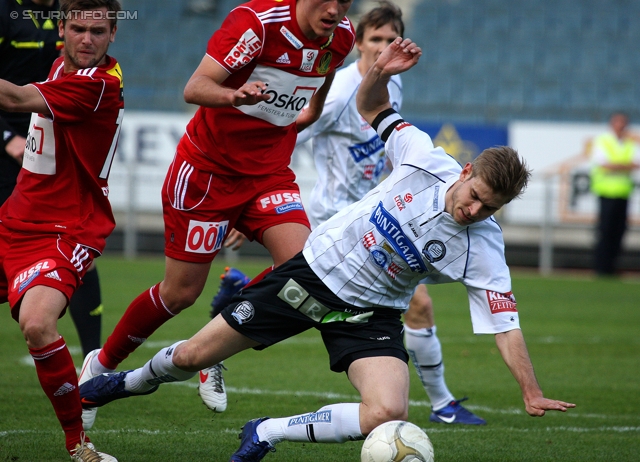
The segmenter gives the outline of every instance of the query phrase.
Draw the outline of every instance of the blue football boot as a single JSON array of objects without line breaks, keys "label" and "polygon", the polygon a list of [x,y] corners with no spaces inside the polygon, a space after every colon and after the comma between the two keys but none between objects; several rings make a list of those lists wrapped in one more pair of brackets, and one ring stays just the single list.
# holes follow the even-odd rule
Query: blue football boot
[{"label": "blue football boot", "polygon": [[487,421],[477,416],[462,406],[460,403],[469,399],[466,397],[459,400],[455,400],[451,402],[443,408],[437,411],[432,411],[430,417],[430,421],[438,423],[453,424],[480,425],[485,425]]},{"label": "blue football boot", "polygon": [[220,275],[221,282],[217,293],[214,297],[211,303],[212,310],[210,312],[211,318],[215,317],[220,311],[228,305],[232,297],[250,282],[250,278],[236,268],[226,267],[224,274]]},{"label": "blue football boot", "polygon": [[100,407],[115,400],[126,398],[131,396],[146,395],[153,393],[158,389],[158,385],[147,392],[137,393],[125,390],[125,377],[131,370],[113,373],[106,373],[96,376],[80,385],[80,393],[82,406],[86,409],[91,408]]},{"label": "blue football boot", "polygon": [[239,449],[233,454],[229,460],[229,462],[258,462],[262,460],[268,452],[275,452],[275,448],[269,443],[265,441],[260,441],[257,434],[257,428],[260,423],[270,418],[268,417],[262,417],[248,422],[242,427],[242,431],[239,436],[241,440]]}]

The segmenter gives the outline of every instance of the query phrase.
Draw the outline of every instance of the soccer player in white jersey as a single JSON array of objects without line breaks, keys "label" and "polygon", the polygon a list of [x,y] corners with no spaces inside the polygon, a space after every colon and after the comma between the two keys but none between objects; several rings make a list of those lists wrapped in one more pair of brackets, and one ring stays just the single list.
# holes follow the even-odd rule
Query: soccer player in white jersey
[{"label": "soccer player in white jersey", "polygon": [[[308,216],[312,227],[316,227],[347,206],[359,200],[379,183],[385,167],[384,144],[375,131],[358,112],[356,105],[356,93],[364,75],[382,51],[396,38],[404,34],[401,8],[384,0],[380,5],[362,16],[356,29],[356,45],[361,58],[336,74],[319,120],[298,135],[298,144],[312,139],[312,150],[318,178],[307,205]],[[448,389],[444,377],[444,367],[441,344],[436,334],[432,301],[425,284],[420,284],[409,304],[409,310],[404,317],[406,347],[432,405],[430,420],[437,423],[483,425],[486,421],[464,408]],[[400,76],[394,74],[388,83],[389,101],[394,110],[400,111],[402,106],[402,85]]]},{"label": "soccer player in white jersey", "polygon": [[362,198],[313,230],[303,251],[258,282],[242,291],[231,304],[190,339],[160,350],[143,368],[98,376],[81,385],[81,395],[86,406],[101,406],[113,400],[155,391],[161,383],[188,380],[200,370],[248,348],[262,349],[311,328],[320,330],[330,357],[331,370],[344,372],[360,394],[362,402],[330,404],[317,411],[283,418],[258,418],[243,425],[240,448],[232,455],[230,462],[259,461],[280,442],[342,442],[361,439],[386,420],[407,420],[409,385],[408,357],[402,341],[401,314],[418,284],[426,277],[429,283],[461,282],[467,288],[475,334],[493,334],[500,353],[521,388],[526,411],[532,416],[543,416],[547,410],[565,411],[575,404],[545,398],[534,373],[521,330],[504,251],[501,229],[490,216],[523,191],[531,174],[516,152],[508,147],[490,148],[462,168],[440,148],[435,148],[429,136],[403,120],[390,106],[386,87],[391,76],[406,71],[418,62],[422,50],[410,40],[398,38],[381,54],[364,78],[357,96],[358,110],[378,132],[394,169],[388,178]]}]

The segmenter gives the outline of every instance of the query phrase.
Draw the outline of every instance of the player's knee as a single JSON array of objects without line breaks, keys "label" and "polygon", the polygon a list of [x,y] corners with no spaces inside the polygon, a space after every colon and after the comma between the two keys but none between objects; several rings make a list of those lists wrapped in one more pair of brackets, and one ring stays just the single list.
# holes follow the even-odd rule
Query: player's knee
[{"label": "player's knee", "polygon": [[193,305],[196,301],[200,294],[200,291],[190,288],[183,288],[172,290],[168,290],[166,294],[161,294],[162,300],[168,310],[174,314],[177,314],[183,310]]},{"label": "player's knee", "polygon": [[175,366],[185,371],[197,371],[202,368],[198,365],[201,361],[201,360],[196,349],[191,346],[188,341],[177,346],[173,354],[172,361]]},{"label": "player's knee", "polygon": [[40,320],[34,317],[20,321],[20,325],[23,335],[29,347],[34,348],[42,347],[51,342],[47,341],[52,337],[49,326],[48,326]]},{"label": "player's knee", "polygon": [[366,435],[378,426],[386,422],[396,420],[401,420],[406,421],[408,418],[408,406],[398,402],[390,403],[380,403],[373,406],[367,406],[368,411],[361,422],[362,432]]}]

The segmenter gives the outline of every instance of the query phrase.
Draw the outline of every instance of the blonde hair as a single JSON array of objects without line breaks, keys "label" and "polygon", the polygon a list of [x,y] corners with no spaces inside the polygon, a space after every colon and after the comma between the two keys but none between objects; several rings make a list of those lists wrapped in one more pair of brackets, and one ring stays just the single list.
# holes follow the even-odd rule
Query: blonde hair
[{"label": "blonde hair", "polygon": [[471,177],[478,177],[484,181],[495,193],[504,197],[507,203],[521,195],[526,188],[531,176],[531,171],[524,160],[520,157],[515,149],[507,146],[496,146],[485,150],[471,162],[473,166]]}]

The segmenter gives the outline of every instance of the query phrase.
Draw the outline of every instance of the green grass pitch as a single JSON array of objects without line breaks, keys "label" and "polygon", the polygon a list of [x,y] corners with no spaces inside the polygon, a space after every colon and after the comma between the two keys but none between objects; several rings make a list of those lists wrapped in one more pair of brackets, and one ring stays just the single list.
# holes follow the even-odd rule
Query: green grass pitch
[{"label": "green grass pitch", "polygon": [[[513,279],[523,330],[541,386],[548,397],[577,403],[578,407],[566,413],[548,413],[543,419],[526,416],[518,387],[503,362],[491,336],[473,336],[465,290],[460,284],[431,286],[439,335],[443,345],[447,384],[456,397],[469,396],[468,407],[489,421],[486,427],[447,426],[429,423],[429,402],[412,369],[410,420],[427,431],[434,445],[436,461],[640,461],[640,279],[598,280],[589,277],[556,275],[550,279],[516,271]],[[97,447],[124,462],[177,461],[226,461],[237,447],[239,428],[249,419],[265,415],[276,417],[316,410],[326,404],[358,400],[345,375],[330,372],[323,346],[316,332],[309,332],[261,352],[247,351],[226,361],[229,409],[221,415],[208,411],[197,396],[197,380],[163,386],[153,395],[119,401],[100,409],[91,437]],[[63,435],[49,403],[41,389],[18,325],[11,319],[6,303],[0,311],[0,461],[34,462],[67,460]],[[129,261],[107,255],[98,260],[104,304],[103,342],[131,300],[163,276],[163,259],[152,258]],[[208,321],[209,302],[216,291],[224,261],[214,262],[206,289],[196,305],[165,325],[121,365],[121,369],[142,366],[159,348],[189,337]],[[264,461],[319,462],[359,461],[361,441],[342,444],[310,444],[282,443]],[[58,324],[79,368],[83,360],[71,318],[66,315]],[[236,265],[252,276],[268,265],[266,260],[241,259]]]}]

